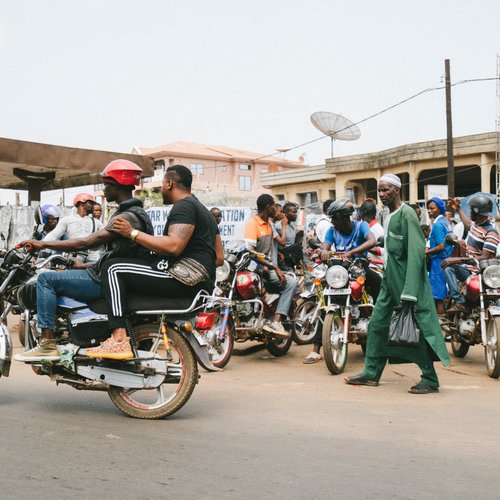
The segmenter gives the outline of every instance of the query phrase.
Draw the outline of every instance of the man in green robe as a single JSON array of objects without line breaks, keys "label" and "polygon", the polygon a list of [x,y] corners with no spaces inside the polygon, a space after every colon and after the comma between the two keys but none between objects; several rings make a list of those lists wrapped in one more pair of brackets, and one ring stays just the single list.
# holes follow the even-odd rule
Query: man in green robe
[{"label": "man in green robe", "polygon": [[[386,364],[412,362],[417,364],[422,372],[421,381],[408,390],[413,394],[425,394],[438,392],[439,381],[433,365],[433,360],[440,360],[445,367],[450,361],[436,311],[427,272],[425,261],[425,241],[414,210],[402,202],[400,197],[401,181],[396,175],[388,174],[382,177],[378,185],[378,191],[381,202],[390,209],[390,213],[384,222],[385,236],[385,270],[380,293],[369,323],[366,348],[365,367],[361,374],[345,378],[346,384],[357,385],[377,386]],[[391,317],[395,307],[406,302],[415,307],[416,315],[420,330],[419,347],[399,347],[387,346],[388,333]]]}]

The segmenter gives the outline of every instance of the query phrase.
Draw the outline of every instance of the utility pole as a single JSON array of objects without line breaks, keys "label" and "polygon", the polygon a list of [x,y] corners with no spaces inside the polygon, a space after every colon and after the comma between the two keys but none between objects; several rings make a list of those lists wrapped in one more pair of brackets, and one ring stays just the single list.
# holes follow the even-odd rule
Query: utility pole
[{"label": "utility pole", "polygon": [[455,174],[454,167],[453,144],[452,122],[451,99],[451,90],[450,67],[450,59],[445,59],[445,78],[446,100],[446,112],[447,134],[447,171],[448,193],[449,197],[455,197]]}]

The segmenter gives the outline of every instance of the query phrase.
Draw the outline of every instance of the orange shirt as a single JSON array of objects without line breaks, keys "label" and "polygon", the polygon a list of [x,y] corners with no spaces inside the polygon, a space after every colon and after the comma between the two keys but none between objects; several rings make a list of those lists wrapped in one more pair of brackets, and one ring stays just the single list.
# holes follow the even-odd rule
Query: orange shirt
[{"label": "orange shirt", "polygon": [[256,251],[264,254],[269,257],[272,257],[273,241],[273,230],[270,222],[262,220],[258,215],[255,215],[247,224],[245,228],[244,239],[247,244],[255,248]]}]

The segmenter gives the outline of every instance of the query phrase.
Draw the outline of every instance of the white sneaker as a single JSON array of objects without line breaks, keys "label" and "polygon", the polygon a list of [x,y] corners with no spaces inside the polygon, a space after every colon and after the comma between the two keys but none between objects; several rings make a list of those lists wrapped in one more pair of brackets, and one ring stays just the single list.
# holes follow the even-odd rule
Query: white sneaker
[{"label": "white sneaker", "polygon": [[290,335],[289,334],[284,328],[281,322],[275,321],[269,321],[263,326],[262,330],[275,336],[280,338],[287,339],[288,339]]}]

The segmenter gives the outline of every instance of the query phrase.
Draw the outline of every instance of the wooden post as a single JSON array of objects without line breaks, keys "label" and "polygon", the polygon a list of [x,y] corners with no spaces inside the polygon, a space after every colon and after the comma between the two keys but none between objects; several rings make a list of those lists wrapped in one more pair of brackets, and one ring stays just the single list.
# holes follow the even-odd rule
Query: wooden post
[{"label": "wooden post", "polygon": [[447,134],[447,171],[448,193],[449,197],[455,197],[455,176],[454,167],[453,144],[452,122],[451,99],[450,63],[449,59],[445,59],[445,79],[446,101],[446,112]]}]

